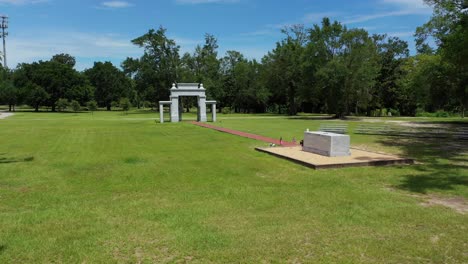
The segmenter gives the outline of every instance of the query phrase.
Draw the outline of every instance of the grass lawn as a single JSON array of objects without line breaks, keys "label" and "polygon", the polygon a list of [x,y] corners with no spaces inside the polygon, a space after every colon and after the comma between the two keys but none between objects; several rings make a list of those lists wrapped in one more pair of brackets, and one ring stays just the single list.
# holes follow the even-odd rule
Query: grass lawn
[{"label": "grass lawn", "polygon": [[[96,112],[92,114],[20,113],[0,121],[0,263],[131,263],[176,262],[213,263],[226,262],[256,263],[260,262],[389,263],[468,263],[468,215],[444,206],[423,206],[429,197],[468,199],[468,163],[467,146],[453,141],[448,145],[440,140],[387,138],[380,136],[352,135],[352,145],[408,155],[423,163],[411,166],[350,168],[335,170],[316,171],[252,150],[264,143],[238,137],[184,123],[176,124],[158,124],[158,113],[132,112],[125,116],[120,112]],[[219,115],[218,125],[273,137],[300,138],[305,128],[316,129],[322,122],[346,122],[317,120],[310,116],[292,119],[277,116]],[[363,121],[348,121],[351,128]],[[193,114],[183,116],[193,119]]]}]

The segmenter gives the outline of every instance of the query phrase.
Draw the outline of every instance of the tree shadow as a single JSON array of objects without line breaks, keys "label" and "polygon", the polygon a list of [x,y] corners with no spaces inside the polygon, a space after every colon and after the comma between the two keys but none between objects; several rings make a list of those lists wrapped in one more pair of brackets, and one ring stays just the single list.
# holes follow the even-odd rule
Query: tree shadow
[{"label": "tree shadow", "polygon": [[3,244],[0,244],[0,254],[2,254],[7,248],[7,246]]},{"label": "tree shadow", "polygon": [[425,194],[429,191],[446,191],[453,190],[457,187],[462,186],[468,187],[468,176],[461,173],[468,170],[468,166],[440,165],[434,165],[430,169],[420,170],[423,174],[415,175],[404,175],[404,176],[400,184],[396,185],[397,188],[404,190],[418,193]]},{"label": "tree shadow", "polygon": [[[413,173],[409,175],[404,175],[400,183],[394,187],[408,191],[425,194],[430,191],[446,191],[453,190],[458,186],[468,186],[468,146],[468,141],[459,139],[450,136],[442,138],[420,137],[396,136],[384,136],[377,142],[385,146],[396,147],[402,151],[402,155],[406,157],[414,158],[418,164],[414,165],[414,169],[420,173]],[[451,123],[440,123],[444,128],[449,129],[460,125]],[[412,127],[416,134],[419,132],[423,135],[425,128]]]},{"label": "tree shadow", "polygon": [[286,118],[290,120],[311,120],[309,121],[318,120],[339,120],[339,119],[333,116],[290,116]]},{"label": "tree shadow", "polygon": [[34,160],[34,158],[33,156],[23,157],[25,158],[9,157],[5,157],[5,153],[0,153],[0,164],[18,163],[21,162],[30,162]]},{"label": "tree shadow", "polygon": [[466,156],[468,153],[468,141],[464,140],[458,140],[454,138],[440,138],[418,137],[396,136],[383,136],[385,137],[377,142],[383,145],[396,147],[403,151],[403,155],[415,158],[419,161],[425,163],[434,163],[440,158],[449,160],[453,162],[458,161],[456,160],[462,161],[466,160]]},{"label": "tree shadow", "polygon": [[127,115],[140,115],[144,114],[153,115],[157,114],[159,118],[159,112],[155,110],[147,109],[138,109],[140,110],[136,110],[128,111]]}]

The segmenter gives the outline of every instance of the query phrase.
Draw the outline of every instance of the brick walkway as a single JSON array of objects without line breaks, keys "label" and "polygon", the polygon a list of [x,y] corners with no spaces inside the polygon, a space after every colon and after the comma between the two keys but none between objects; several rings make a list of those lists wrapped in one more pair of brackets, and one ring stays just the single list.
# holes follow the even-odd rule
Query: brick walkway
[{"label": "brick walkway", "polygon": [[278,145],[285,146],[297,146],[297,144],[293,142],[288,142],[283,140],[281,145],[279,139],[275,139],[258,135],[244,132],[216,126],[205,123],[197,122],[193,121],[192,124],[202,127],[216,130],[222,132],[243,137],[261,141]]}]

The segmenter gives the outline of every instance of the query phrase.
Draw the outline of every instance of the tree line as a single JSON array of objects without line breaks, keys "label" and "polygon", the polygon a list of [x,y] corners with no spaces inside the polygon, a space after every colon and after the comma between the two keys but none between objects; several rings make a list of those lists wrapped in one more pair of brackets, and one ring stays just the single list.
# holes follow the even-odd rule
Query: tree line
[{"label": "tree line", "polygon": [[[440,110],[459,113],[463,116],[468,104],[468,59],[467,4],[462,0],[424,0],[435,9],[432,18],[425,24],[417,28],[415,35],[418,54],[410,56],[407,42],[395,37],[369,33],[365,29],[349,28],[338,22],[325,18],[320,23],[308,28],[302,25],[288,26],[282,30],[283,38],[277,42],[275,47],[260,60],[248,59],[238,51],[229,51],[219,57],[217,40],[212,34],[206,34],[204,43],[196,47],[193,53],[180,54],[180,47],[168,37],[164,28],[152,29],[131,42],[142,49],[142,56],[138,58],[128,58],[122,62],[120,70],[109,62],[96,62],[92,68],[80,72],[75,69],[75,58],[68,54],[57,54],[47,61],[19,64],[15,70],[1,69],[0,92],[0,104],[7,104],[12,111],[17,104],[27,104],[37,111],[42,107],[47,107],[52,111],[61,110],[58,103],[72,102],[83,106],[93,104],[109,110],[123,100],[124,105],[132,104],[139,108],[157,104],[158,100],[167,100],[173,82],[203,82],[209,97],[218,101],[219,107],[225,111],[262,113],[269,112],[294,115],[298,112],[330,113],[339,117],[346,115],[380,115],[388,113],[395,115],[414,115],[420,112],[433,112]],[[182,98],[182,103],[188,110],[197,103],[191,98]]]}]

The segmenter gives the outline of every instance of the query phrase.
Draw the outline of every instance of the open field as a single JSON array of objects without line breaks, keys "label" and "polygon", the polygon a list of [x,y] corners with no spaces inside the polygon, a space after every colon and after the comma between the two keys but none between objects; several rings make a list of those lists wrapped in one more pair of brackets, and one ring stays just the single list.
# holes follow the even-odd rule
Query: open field
[{"label": "open field", "polygon": [[[468,214],[463,206],[468,199],[468,153],[467,142],[360,135],[351,134],[353,146],[400,154],[414,158],[421,163],[413,166],[371,167],[316,171],[258,152],[252,148],[267,144],[194,126],[188,123],[172,124],[158,124],[158,113],[134,112],[124,115],[120,112],[72,113],[31,113],[21,112],[0,121],[0,263],[91,263],[182,262],[205,263],[233,262],[252,263],[262,262],[389,263],[468,263]],[[292,118],[270,115],[220,115],[217,125],[286,140],[299,139],[306,128],[315,129],[323,122],[339,123],[346,121],[351,129],[367,120],[336,121],[307,116]],[[406,122],[443,122],[443,126],[467,126],[462,120],[398,118]],[[194,114],[184,114],[184,118],[194,119]]]}]

